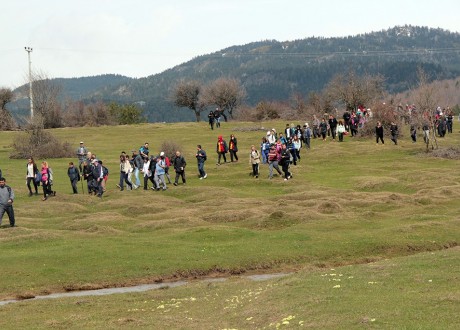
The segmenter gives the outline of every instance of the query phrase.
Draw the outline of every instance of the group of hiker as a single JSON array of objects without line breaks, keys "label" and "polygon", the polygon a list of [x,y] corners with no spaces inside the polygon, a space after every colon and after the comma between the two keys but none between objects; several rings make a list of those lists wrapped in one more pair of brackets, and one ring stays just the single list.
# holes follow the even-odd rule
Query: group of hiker
[{"label": "group of hiker", "polygon": [[208,119],[211,130],[213,130],[215,125],[216,128],[220,128],[221,123],[221,119],[223,116],[225,123],[227,120],[227,116],[226,116],[224,111],[223,111],[218,108],[217,107],[215,111],[210,111],[208,115]]},{"label": "group of hiker", "polygon": [[[259,164],[268,164],[268,178],[273,179],[275,170],[286,181],[293,177],[290,167],[301,160],[301,150],[304,145],[307,150],[311,148],[311,139],[320,139],[325,140],[329,137],[342,143],[344,135],[356,136],[372,115],[369,110],[359,108],[359,111],[350,113],[346,111],[341,119],[337,120],[334,115],[328,114],[319,119],[314,115],[311,127],[308,122],[302,125],[289,124],[279,133],[274,128],[266,132],[259,147],[252,145],[249,152],[252,174],[256,178],[260,176]],[[185,168],[188,164],[179,150],[169,157],[162,151],[156,155],[150,154],[149,143],[145,143],[138,149],[132,151],[130,155],[122,151],[119,158],[119,180],[116,185],[121,191],[138,189],[143,184],[144,191],[150,188],[156,191],[167,189],[167,184],[171,184],[170,170],[171,166],[175,172],[174,186],[179,185],[179,178],[184,186],[186,182]],[[86,181],[87,193],[100,197],[105,193],[109,173],[108,169],[97,156],[86,148],[82,140],[76,152],[78,159],[78,166],[70,161],[67,171],[73,193],[78,194],[78,182],[82,181],[81,186],[84,193],[84,181]],[[56,192],[53,188],[53,172],[47,161],[43,161],[39,168],[32,157],[28,159],[26,173],[26,183],[30,196],[39,195],[38,186],[42,186],[42,198],[45,202],[49,197],[56,196]],[[441,137],[453,131],[453,113],[438,108],[435,113],[436,119],[433,125],[424,124],[422,128],[425,142],[429,139],[430,130],[434,130]],[[238,142],[235,135],[231,134],[228,141],[220,134],[216,141],[217,166],[227,162],[227,153],[230,153],[230,162],[238,162]],[[15,221],[13,208],[14,192],[7,184],[0,168],[0,225],[4,213],[8,214],[11,226],[15,226]],[[208,154],[197,144],[195,156],[197,161],[199,180],[205,179],[209,176],[204,169]],[[212,129],[220,127],[220,118],[223,114],[217,109],[209,114],[209,123]],[[377,122],[375,129],[376,143],[384,143],[384,128],[381,122]],[[391,140],[397,146],[399,133],[398,126],[395,122],[391,122],[389,129]],[[418,125],[410,124],[410,134],[412,141],[416,143]],[[414,107],[412,114],[417,113]]]}]

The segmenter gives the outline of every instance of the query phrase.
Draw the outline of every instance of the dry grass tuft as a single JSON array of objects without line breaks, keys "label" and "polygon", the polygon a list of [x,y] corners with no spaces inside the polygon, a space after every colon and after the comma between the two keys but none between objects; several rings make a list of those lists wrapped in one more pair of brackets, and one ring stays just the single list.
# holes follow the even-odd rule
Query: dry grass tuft
[{"label": "dry grass tuft", "polygon": [[376,177],[364,176],[359,178],[359,180],[355,186],[359,189],[363,189],[367,190],[372,189],[379,189],[389,184],[396,184],[400,181],[398,179],[390,177]]},{"label": "dry grass tuft", "polygon": [[0,242],[12,242],[35,241],[46,241],[62,237],[61,233],[55,232],[38,230],[32,230],[20,227],[18,227],[11,230],[0,231]]},{"label": "dry grass tuft", "polygon": [[31,299],[35,298],[35,295],[33,293],[27,292],[23,292],[25,293],[18,294],[16,297],[17,300],[24,300]]},{"label": "dry grass tuft", "polygon": [[340,213],[342,209],[342,207],[337,203],[333,201],[327,201],[320,203],[317,208],[317,211],[320,213],[327,214],[331,214]]},{"label": "dry grass tuft", "polygon": [[221,223],[232,222],[243,221],[256,216],[255,212],[251,210],[225,210],[206,215],[202,217],[203,220],[212,223]]},{"label": "dry grass tuft", "polygon": [[452,147],[443,148],[439,148],[432,151],[432,152],[428,154],[433,157],[448,159],[452,159],[456,160],[460,159],[460,148],[455,147],[451,146]]}]

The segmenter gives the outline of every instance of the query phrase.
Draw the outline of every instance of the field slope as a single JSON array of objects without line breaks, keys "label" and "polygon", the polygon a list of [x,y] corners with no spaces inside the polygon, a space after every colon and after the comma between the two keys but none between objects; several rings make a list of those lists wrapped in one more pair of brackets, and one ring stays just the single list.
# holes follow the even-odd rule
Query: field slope
[{"label": "field slope", "polygon": [[[2,278],[0,285],[0,300],[73,290],[120,286],[178,279],[268,272],[297,271],[294,276],[265,284],[281,283],[287,292],[273,291],[270,299],[281,299],[271,323],[262,322],[267,316],[255,306],[245,317],[257,323],[233,323],[232,314],[220,324],[218,314],[201,328],[225,328],[235,324],[240,328],[267,328],[283,322],[284,317],[296,315],[296,321],[308,325],[307,319],[299,319],[301,302],[297,289],[308,291],[308,282],[327,280],[334,285],[331,269],[340,269],[354,277],[361,271],[375,273],[376,281],[368,274],[369,282],[386,283],[381,277],[391,273],[396,282],[404,280],[390,266],[393,262],[404,269],[404,276],[426,284],[429,279],[417,274],[434,272],[427,264],[437,261],[430,252],[447,257],[436,276],[444,285],[443,301],[458,307],[458,290],[448,293],[448,281],[455,280],[450,272],[458,273],[459,255],[457,246],[460,232],[459,210],[460,200],[458,160],[437,158],[425,153],[422,143],[410,143],[407,132],[397,147],[391,144],[375,145],[374,139],[353,139],[347,136],[343,143],[313,140],[311,150],[302,150],[300,164],[292,167],[293,179],[286,182],[278,177],[268,181],[268,168],[262,164],[259,180],[251,177],[248,156],[250,144],[258,145],[267,128],[275,127],[280,131],[286,124],[282,122],[256,123],[228,122],[212,132],[205,123],[151,124],[128,126],[53,130],[55,135],[77,146],[80,139],[107,164],[110,170],[108,189],[102,200],[83,194],[73,195],[66,173],[67,163],[76,159],[49,159],[55,173],[57,196],[44,202],[38,197],[28,197],[25,183],[26,161],[8,159],[16,132],[0,132],[0,167],[16,194],[15,206],[18,228],[0,227]],[[187,186],[172,186],[165,192],[136,190],[119,192],[115,185],[118,181],[118,155],[123,150],[129,152],[147,141],[156,154],[164,141],[173,141],[180,145],[187,162]],[[216,166],[215,143],[219,134],[228,139],[232,132],[238,137],[240,162]],[[198,181],[195,157],[195,144],[202,144],[208,155],[206,166],[209,178]],[[329,309],[334,298],[320,289],[317,282],[304,298],[313,303],[329,301]],[[349,326],[377,324],[379,317],[369,309],[366,313],[352,316]],[[441,149],[459,145],[460,135],[454,128],[454,132],[438,142]],[[16,318],[20,306],[55,304],[48,301],[24,303],[0,307]],[[388,304],[403,303],[408,296],[399,283],[391,287],[402,292],[388,298]],[[385,284],[360,291],[362,298],[386,293]],[[99,298],[114,312],[124,298]],[[338,318],[311,323],[312,327],[336,327]],[[128,316],[140,325],[153,326],[157,320]],[[85,327],[103,327],[103,316],[97,320],[84,320]],[[199,324],[170,323],[173,328],[200,328]],[[55,320],[58,327],[79,326],[68,320]],[[43,326],[55,324],[46,311]],[[146,293],[172,299],[176,295],[164,293]],[[356,288],[351,285],[340,293],[350,295]],[[345,305],[338,305],[342,316],[350,312]],[[428,326],[432,320],[425,315],[418,315]],[[237,290],[228,282],[220,290]],[[258,285],[245,283],[249,290],[257,290]],[[375,264],[383,269],[381,274],[371,267]],[[387,309],[386,319],[396,317]],[[63,307],[62,316],[72,312]],[[393,328],[392,322],[379,325]],[[191,288],[180,288],[178,292],[185,292]],[[293,308],[292,314],[282,306]],[[421,308],[419,302],[410,308]],[[3,226],[9,222],[6,216]]]}]

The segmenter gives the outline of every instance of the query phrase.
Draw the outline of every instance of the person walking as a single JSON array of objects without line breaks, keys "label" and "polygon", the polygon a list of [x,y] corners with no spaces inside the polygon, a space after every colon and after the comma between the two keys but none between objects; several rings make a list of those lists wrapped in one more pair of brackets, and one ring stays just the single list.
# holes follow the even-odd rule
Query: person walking
[{"label": "person walking", "polygon": [[417,137],[417,126],[414,122],[412,125],[411,123],[410,130],[410,135],[413,143],[416,143]]},{"label": "person walking", "polygon": [[69,177],[73,192],[73,194],[78,194],[78,191],[77,186],[79,180],[80,182],[80,174],[78,169],[76,168],[75,167],[73,162],[69,162],[68,170],[67,171],[68,177]]},{"label": "person walking", "polygon": [[131,182],[130,182],[128,178],[132,168],[128,158],[126,157],[128,156],[120,155],[120,181],[119,185],[120,187],[120,191],[124,191],[124,184],[125,182],[131,191],[133,187],[133,186]]},{"label": "person walking", "polygon": [[155,185],[153,178],[152,172],[150,168],[151,165],[150,162],[149,158],[144,158],[143,161],[143,165],[142,170],[144,181],[144,190],[148,190],[148,182],[150,179],[153,188]]},{"label": "person walking", "polygon": [[397,145],[398,131],[398,126],[394,123],[396,122],[391,122],[390,129],[391,136],[391,140],[393,141],[395,145]]},{"label": "person walking", "polygon": [[174,187],[178,185],[179,176],[180,177],[182,178],[182,182],[185,186],[186,183],[185,172],[186,163],[185,158],[181,155],[180,151],[176,151],[175,156],[173,162],[174,169],[176,174],[174,183]]},{"label": "person walking", "polygon": [[29,197],[33,195],[33,193],[31,187],[31,183],[32,181],[34,187],[35,193],[35,195],[38,195],[38,185],[40,184],[40,180],[37,181],[39,171],[32,157],[31,156],[28,160],[27,167],[26,181],[28,190],[29,190]]},{"label": "person walking", "polygon": [[208,119],[211,130],[215,129],[214,128],[214,126],[215,116],[213,111],[209,111],[211,112],[208,115]]},{"label": "person walking", "polygon": [[378,121],[376,126],[375,128],[376,140],[376,144],[380,143],[379,142],[379,139],[384,145],[384,138],[383,140],[384,132],[383,126],[382,126],[380,121]]},{"label": "person walking", "polygon": [[83,162],[87,159],[87,155],[88,151],[86,147],[85,148],[84,143],[85,142],[81,141],[79,146],[77,150],[77,154],[79,165],[79,171],[82,172],[82,166]]},{"label": "person walking", "polygon": [[282,174],[281,170],[279,168],[278,162],[280,158],[280,153],[276,150],[278,150],[276,145],[272,145],[270,148],[268,156],[269,166],[269,179],[272,179],[273,177],[273,169],[277,169],[276,170],[280,176]]},{"label": "person walking", "polygon": [[282,147],[281,155],[281,159],[280,164],[281,162],[282,169],[284,173],[284,182],[293,177],[289,171],[290,159],[291,155],[290,152],[285,144],[283,144]]},{"label": "person walking", "polygon": [[304,142],[307,149],[310,149],[310,143],[312,135],[312,131],[308,123],[304,123],[306,124],[302,127],[304,128],[303,133]]},{"label": "person walking", "polygon": [[324,142],[326,139],[327,132],[328,130],[328,126],[324,118],[322,118],[320,123],[319,126],[319,131],[321,136]]},{"label": "person walking", "polygon": [[101,160],[95,160],[93,164],[93,178],[94,182],[93,184],[95,192],[97,196],[97,197],[102,198],[103,192],[103,188],[102,183],[104,179],[104,173]]},{"label": "person walking", "polygon": [[134,169],[133,173],[135,181],[136,182],[134,182],[137,187],[139,187],[141,183],[140,181],[139,174],[143,166],[143,158],[137,150],[134,150],[132,156],[132,161],[134,165]]},{"label": "person walking", "polygon": [[259,151],[256,149],[254,145],[252,145],[251,148],[250,156],[250,160],[252,167],[253,176],[258,179],[259,173],[260,155]]},{"label": "person walking", "polygon": [[[83,170],[82,172],[83,178],[86,182],[87,180],[87,190],[88,194],[92,194],[93,190],[92,183],[93,185],[93,177],[91,165],[88,161],[89,160],[85,160],[83,163]],[[84,194],[84,190],[82,185],[83,192]]]},{"label": "person walking", "polygon": [[329,114],[329,118],[328,122],[331,133],[333,140],[335,140],[336,136],[336,131],[337,125],[338,123],[336,118],[331,114],[330,116]]},{"label": "person walking", "polygon": [[8,214],[10,225],[10,227],[15,227],[15,219],[13,206],[13,202],[15,197],[12,188],[6,184],[6,179],[0,176],[0,226],[5,212]]},{"label": "person walking", "polygon": [[169,169],[171,166],[171,162],[168,156],[165,153],[165,157],[164,157],[166,165],[165,168],[165,176],[168,181],[168,184],[171,184],[171,178],[169,174]]},{"label": "person walking", "polygon": [[41,173],[43,192],[43,201],[46,201],[49,196],[55,196],[57,192],[52,190],[53,173],[49,166],[48,162],[44,161],[42,163],[41,169]]},{"label": "person walking", "polygon": [[201,179],[205,179],[207,178],[207,174],[204,169],[204,165],[207,158],[206,152],[203,150],[201,145],[197,145],[197,151],[196,155],[199,174],[200,181]]},{"label": "person walking", "polygon": [[216,165],[220,165],[221,163],[221,158],[223,157],[225,163],[227,162],[226,158],[226,154],[228,151],[228,147],[226,141],[222,139],[224,138],[222,136],[218,136],[218,139],[216,147],[216,151],[218,155],[218,160]]},{"label": "person walking", "polygon": [[343,120],[339,120],[336,130],[338,137],[339,142],[343,142],[343,138],[344,134],[346,131],[345,127],[342,121]]},{"label": "person walking", "polygon": [[236,136],[235,138],[234,134],[231,134],[229,144],[229,150],[231,161],[232,162],[233,162],[235,158],[236,163],[238,160],[237,151],[238,153],[237,141]]},{"label": "person walking", "polygon": [[158,192],[160,189],[160,182],[161,182],[163,186],[162,190],[164,191],[167,189],[165,177],[165,167],[166,169],[165,153],[162,151],[159,158],[157,158],[157,159],[154,176],[155,187]]}]

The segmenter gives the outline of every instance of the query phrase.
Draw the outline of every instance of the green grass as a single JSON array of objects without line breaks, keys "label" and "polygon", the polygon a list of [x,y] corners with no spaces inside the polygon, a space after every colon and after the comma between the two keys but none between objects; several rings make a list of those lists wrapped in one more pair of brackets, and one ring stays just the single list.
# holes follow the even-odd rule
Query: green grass
[{"label": "green grass", "polygon": [[[49,159],[55,174],[57,197],[44,202],[38,197],[28,197],[25,183],[26,161],[9,159],[13,137],[19,132],[0,132],[0,167],[17,196],[14,204],[18,228],[0,228],[2,279],[0,283],[0,299],[70,290],[138,284],[181,277],[305,269],[289,280],[278,280],[290,288],[285,298],[279,291],[270,293],[265,307],[248,306],[255,323],[246,323],[235,310],[226,315],[216,311],[211,318],[199,313],[216,309],[225,302],[202,301],[196,312],[206,328],[267,328],[292,314],[312,327],[341,328],[357,327],[412,328],[405,320],[407,313],[421,320],[417,328],[430,328],[434,311],[426,307],[418,316],[412,308],[421,308],[423,298],[419,297],[401,312],[383,311],[387,321],[382,321],[371,309],[350,294],[359,287],[350,286],[346,304],[333,307],[337,295],[348,290],[333,290],[334,296],[320,288],[318,282],[309,290],[308,281],[320,281],[313,274],[332,268],[343,267],[354,274],[371,269],[367,262],[413,264],[404,277],[397,272],[391,277],[397,282],[417,275],[416,271],[431,254],[417,254],[428,251],[445,254],[458,266],[458,249],[442,250],[458,245],[460,224],[458,216],[460,200],[458,161],[435,158],[425,154],[422,143],[413,144],[403,137],[398,145],[375,145],[373,139],[353,139],[347,136],[344,143],[312,140],[312,150],[302,150],[302,161],[292,169],[294,178],[286,183],[278,177],[268,181],[268,168],[262,164],[260,179],[251,178],[248,156],[251,143],[258,145],[267,127],[284,128],[284,122],[256,123],[231,122],[212,132],[205,123],[152,124],[112,127],[64,129],[53,130],[54,135],[77,146],[80,139],[109,166],[110,172],[107,192],[102,200],[85,195],[72,195],[66,172],[68,162],[76,159]],[[113,327],[143,325],[150,327],[163,322],[173,328],[200,328],[200,323],[182,323],[166,316],[120,316],[120,321],[103,317],[96,312],[112,315],[124,305],[124,300],[139,302],[139,296],[124,295],[116,297],[90,298],[78,309],[94,309],[94,315],[72,317],[76,305],[56,307],[62,315],[53,319],[53,308],[46,309],[47,304],[60,305],[56,302],[30,302],[0,307],[9,320],[17,318],[25,327],[35,319],[41,327],[102,327],[105,321]],[[173,141],[180,145],[187,162],[187,186],[171,187],[166,192],[118,191],[115,186],[118,181],[118,155],[123,150],[128,152],[148,141],[155,154],[163,141]],[[219,134],[228,139],[232,132],[238,138],[240,162],[216,167],[215,143]],[[206,166],[209,178],[198,181],[195,154],[197,144],[202,144],[208,155]],[[308,308],[319,307],[303,315],[300,292],[309,291],[315,299]],[[236,291],[241,284],[243,288],[258,287],[250,283],[230,283],[212,285],[217,290]],[[460,136],[456,132],[437,142],[441,148],[459,144]],[[412,296],[403,290],[396,290],[388,299],[391,304],[408,300]],[[188,287],[148,295],[180,296]],[[272,318],[268,307],[270,299],[281,299]],[[16,314],[28,305],[38,309],[26,317]],[[363,300],[366,294],[382,296],[388,289],[371,293],[366,286],[360,294]],[[446,284],[451,274],[442,272],[438,275]],[[376,301],[374,311],[380,311],[384,305]],[[458,307],[458,295],[451,301]]]},{"label": "green grass", "polygon": [[255,282],[243,277],[236,276],[224,282],[192,281],[185,286],[171,289],[156,290],[133,294],[120,294],[98,297],[81,297],[47,300],[27,301],[0,307],[0,326],[5,329],[22,328],[44,329],[53,328],[79,329],[84,328],[110,329],[116,328],[175,329],[295,329],[302,328],[325,329],[458,329],[460,325],[458,314],[460,295],[457,283],[460,269],[459,248],[382,260],[375,263],[318,269],[306,267],[288,276],[267,281]]}]

